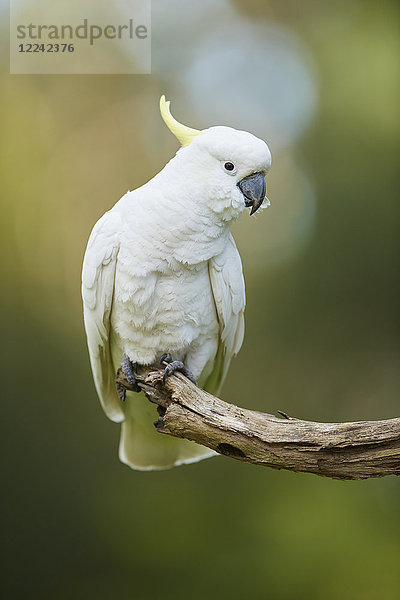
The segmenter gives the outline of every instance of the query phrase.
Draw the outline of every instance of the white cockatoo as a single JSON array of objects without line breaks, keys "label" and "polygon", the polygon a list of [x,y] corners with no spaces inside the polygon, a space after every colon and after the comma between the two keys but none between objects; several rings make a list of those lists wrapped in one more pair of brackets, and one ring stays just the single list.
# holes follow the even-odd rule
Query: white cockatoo
[{"label": "white cockatoo", "polygon": [[94,381],[102,405],[109,418],[122,424],[119,452],[120,460],[136,470],[155,470],[198,461],[217,453],[193,442],[159,434],[154,427],[158,414],[143,393],[127,392],[125,397],[116,389],[116,373],[121,364],[134,389],[133,364],[148,365],[159,364],[162,355],[168,363],[165,375],[180,369],[213,395],[218,395],[232,358],[240,350],[244,333],[245,288],[240,257],[230,230],[232,222],[249,206],[252,215],[264,202],[267,206],[265,176],[271,165],[271,154],[265,142],[250,133],[219,125],[200,131],[181,125],[171,115],[168,103],[162,95],[160,106],[162,118],[182,145],[177,153],[156,176],[142,186],[125,194],[95,225],[89,239],[84,259],[82,281],[85,326]]}]

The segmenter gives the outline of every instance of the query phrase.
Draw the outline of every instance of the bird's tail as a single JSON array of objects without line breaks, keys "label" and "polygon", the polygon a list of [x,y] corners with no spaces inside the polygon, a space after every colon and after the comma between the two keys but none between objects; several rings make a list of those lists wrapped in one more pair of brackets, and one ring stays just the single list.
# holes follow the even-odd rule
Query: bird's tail
[{"label": "bird's tail", "polygon": [[119,456],[121,461],[134,469],[141,470],[161,470],[184,464],[193,463],[218,454],[213,451],[191,441],[176,438],[158,433],[153,425],[159,417],[156,410],[145,397],[143,393],[137,393],[127,392],[124,407],[125,418],[121,425],[121,434],[119,450]]}]

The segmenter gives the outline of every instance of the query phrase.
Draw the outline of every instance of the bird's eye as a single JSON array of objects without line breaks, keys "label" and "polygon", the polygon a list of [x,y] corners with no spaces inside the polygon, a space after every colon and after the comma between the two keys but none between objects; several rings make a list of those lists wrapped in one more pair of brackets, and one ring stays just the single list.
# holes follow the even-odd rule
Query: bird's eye
[{"label": "bird's eye", "polygon": [[228,173],[233,174],[234,171],[236,171],[235,166],[232,162],[228,161],[224,163],[224,167],[225,171],[230,172]]}]

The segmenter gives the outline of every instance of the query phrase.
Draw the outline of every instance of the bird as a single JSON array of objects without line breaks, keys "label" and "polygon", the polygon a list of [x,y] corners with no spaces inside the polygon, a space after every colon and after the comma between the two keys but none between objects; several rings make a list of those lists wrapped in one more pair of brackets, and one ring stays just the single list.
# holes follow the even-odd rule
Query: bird
[{"label": "bird", "polygon": [[122,367],[134,390],[138,390],[134,376],[133,365],[165,365],[164,378],[179,370],[214,396],[219,394],[232,358],[239,352],[244,336],[245,287],[241,259],[231,232],[231,226],[248,206],[251,215],[270,204],[266,194],[266,177],[271,165],[271,154],[267,144],[251,133],[224,126],[213,126],[200,131],[180,123],[171,115],[170,104],[163,95],[160,100],[160,110],[163,121],[180,143],[180,148],[159,173],[142,186],[128,192],[97,221],[90,235],[84,257],[82,273],[82,289],[84,320],[91,366],[96,390],[105,413],[113,421],[121,423],[119,457],[122,463],[141,471],[160,470],[199,461],[218,453],[192,441],[161,435],[153,425],[158,416],[155,408],[141,392],[120,390],[116,384],[116,372]]}]

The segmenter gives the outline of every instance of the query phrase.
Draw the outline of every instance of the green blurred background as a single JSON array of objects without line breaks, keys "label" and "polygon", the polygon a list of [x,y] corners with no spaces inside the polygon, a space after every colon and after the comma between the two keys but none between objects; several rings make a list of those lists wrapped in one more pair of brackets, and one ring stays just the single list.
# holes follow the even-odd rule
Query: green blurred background
[{"label": "green blurred background", "polygon": [[245,343],[230,372],[222,397],[239,405],[275,413],[279,408],[302,419],[339,421],[398,417],[399,379],[399,267],[398,154],[399,149],[398,10],[394,1],[340,0],[333,2],[261,0],[215,1],[153,0],[152,76],[12,76],[8,74],[7,5],[0,3],[2,21],[1,134],[1,366],[3,419],[2,448],[2,555],[4,598],[125,600],[180,599],[396,599],[400,597],[400,482],[393,477],[361,482],[343,482],[251,466],[222,457],[161,473],[139,473],[119,463],[117,456],[119,426],[108,421],[99,407],[91,377],[81,315],[80,272],[84,247],[93,224],[126,190],[136,188],[161,169],[178,147],[158,116],[158,97],[165,92],[178,119],[198,129],[222,123],[250,130],[269,142],[274,158],[268,185],[272,207],[256,218],[244,217],[233,229],[244,264],[248,300]]}]

